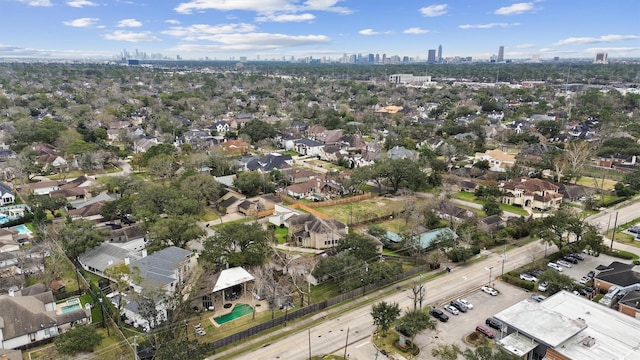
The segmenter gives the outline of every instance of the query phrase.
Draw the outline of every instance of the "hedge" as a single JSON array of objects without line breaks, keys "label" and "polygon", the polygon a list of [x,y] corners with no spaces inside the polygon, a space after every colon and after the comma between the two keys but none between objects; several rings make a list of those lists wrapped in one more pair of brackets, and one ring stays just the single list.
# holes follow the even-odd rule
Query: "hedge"
[{"label": "hedge", "polygon": [[604,251],[605,254],[623,259],[628,260],[635,260],[640,258],[639,256],[633,253],[627,251],[621,250],[612,250],[608,249]]},{"label": "hedge", "polygon": [[507,273],[502,278],[502,280],[508,283],[522,288],[530,291],[534,290],[535,284],[535,282],[528,281],[520,279],[519,277],[513,276],[511,274]]}]

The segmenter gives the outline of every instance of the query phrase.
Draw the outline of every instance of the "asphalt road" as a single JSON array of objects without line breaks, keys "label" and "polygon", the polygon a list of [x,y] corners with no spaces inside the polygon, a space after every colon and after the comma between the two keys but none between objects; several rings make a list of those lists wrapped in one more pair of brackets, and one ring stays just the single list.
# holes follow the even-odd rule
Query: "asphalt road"
[{"label": "asphalt road", "polygon": [[[250,353],[233,357],[234,359],[249,360],[284,359],[290,360],[308,359],[310,346],[312,355],[321,355],[344,351],[344,346],[348,341],[348,353],[351,359],[375,359],[375,349],[371,343],[365,343],[371,338],[374,328],[370,314],[371,305],[367,304],[334,318],[328,313],[320,315],[327,315],[328,320],[314,326],[309,331],[305,328],[282,339]],[[501,253],[486,252],[487,258],[469,266],[455,268],[449,273],[433,279],[425,283],[426,291],[425,305],[437,305],[454,298],[471,294],[479,287],[493,281],[502,271],[503,258]],[[534,242],[522,247],[513,249],[508,252],[504,267],[505,272],[514,269],[544,256],[545,247],[538,242]],[[413,306],[410,289],[402,289],[382,299],[388,302],[397,302],[403,310]],[[209,358],[214,359],[228,358],[222,353]],[[497,290],[502,290],[503,283],[496,283]],[[546,252],[551,253],[556,248],[548,248]],[[426,353],[418,358],[426,359]]]},{"label": "asphalt road", "polygon": [[[640,203],[624,203],[612,209],[607,209],[597,214],[590,216],[586,220],[595,226],[603,233],[614,228],[614,225],[619,225],[627,223],[640,218]],[[617,222],[615,221],[617,216]]]}]

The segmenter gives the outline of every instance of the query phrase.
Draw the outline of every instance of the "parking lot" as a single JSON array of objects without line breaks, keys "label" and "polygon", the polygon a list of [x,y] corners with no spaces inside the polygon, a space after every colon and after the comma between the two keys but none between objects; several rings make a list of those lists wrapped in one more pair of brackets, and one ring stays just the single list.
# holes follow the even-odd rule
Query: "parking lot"
[{"label": "parking lot", "polygon": [[[463,339],[472,332],[474,332],[476,325],[485,325],[486,318],[490,317],[508,307],[530,297],[530,293],[521,289],[500,281],[495,281],[495,287],[500,293],[496,296],[492,296],[479,290],[473,292],[460,297],[467,300],[473,304],[474,308],[466,312],[455,315],[445,312],[450,317],[447,322],[438,322],[436,331],[426,331],[417,337],[416,341],[422,350],[420,358],[425,359],[430,358],[431,349],[440,344],[456,344],[464,349],[466,346]],[[442,306],[449,303],[445,303],[435,304],[437,308],[442,309]]]},{"label": "parking lot", "polygon": [[596,267],[599,265],[609,265],[611,262],[616,261],[624,263],[631,263],[631,260],[626,260],[618,258],[603,254],[601,254],[597,257],[582,253],[580,254],[584,257],[584,261],[580,261],[576,264],[571,264],[571,268],[563,267],[562,273],[567,275],[573,278],[577,283],[581,277],[586,276],[589,271],[595,271],[597,275]]}]

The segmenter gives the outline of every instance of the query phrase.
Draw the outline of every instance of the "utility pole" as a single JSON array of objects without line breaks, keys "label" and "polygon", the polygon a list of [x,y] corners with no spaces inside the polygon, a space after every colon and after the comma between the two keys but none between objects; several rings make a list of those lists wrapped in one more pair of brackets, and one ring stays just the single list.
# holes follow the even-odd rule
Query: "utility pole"
[{"label": "utility pole", "polygon": [[348,343],[349,331],[349,327],[347,330],[345,345],[344,356],[345,359],[347,359],[347,349]]},{"label": "utility pole", "polygon": [[616,229],[617,225],[618,216],[618,212],[616,212],[616,215],[614,223],[614,227],[612,232],[611,241],[610,249],[612,250],[613,249],[613,245],[615,234]]},{"label": "utility pole", "polygon": [[505,261],[507,260],[506,247],[507,247],[506,244],[505,244],[502,257],[502,265],[501,278],[505,277],[504,276],[504,269]]},{"label": "utility pole", "polygon": [[309,356],[309,360],[311,360],[311,342],[310,327],[308,330],[308,344]]},{"label": "utility pole", "polygon": [[185,319],[184,321],[185,323],[185,333],[187,342],[189,341],[188,334],[188,320]]}]

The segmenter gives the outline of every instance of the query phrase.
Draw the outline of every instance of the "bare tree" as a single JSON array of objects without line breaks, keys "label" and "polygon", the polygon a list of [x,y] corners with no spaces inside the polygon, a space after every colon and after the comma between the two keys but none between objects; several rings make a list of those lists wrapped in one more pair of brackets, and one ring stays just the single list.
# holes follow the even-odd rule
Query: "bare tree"
[{"label": "bare tree", "polygon": [[576,178],[576,183],[579,178],[586,164],[593,153],[593,147],[591,143],[584,141],[572,141],[568,146],[565,152],[564,152],[566,160]]},{"label": "bare tree", "polygon": [[425,298],[426,292],[425,285],[418,280],[412,280],[410,290],[411,288],[411,295],[409,296],[413,301],[413,310],[417,310],[419,304],[422,310],[422,305]]}]

